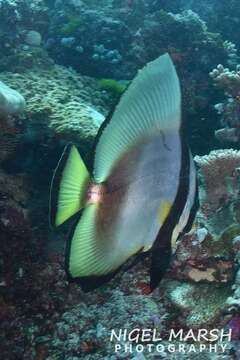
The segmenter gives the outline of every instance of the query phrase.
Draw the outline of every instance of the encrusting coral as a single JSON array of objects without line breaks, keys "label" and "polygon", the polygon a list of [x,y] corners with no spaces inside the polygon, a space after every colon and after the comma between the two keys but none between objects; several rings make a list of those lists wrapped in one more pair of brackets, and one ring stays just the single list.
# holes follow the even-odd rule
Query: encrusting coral
[{"label": "encrusting coral", "polygon": [[106,92],[103,93],[94,79],[78,75],[74,70],[68,69],[56,65],[46,69],[32,69],[21,74],[4,72],[0,74],[0,79],[7,82],[11,87],[19,90],[26,100],[25,123],[26,127],[32,127],[41,125],[59,136],[63,136],[65,140],[74,141],[78,143],[81,147],[89,148],[95,138],[96,134],[108,111],[107,102],[108,96]]}]

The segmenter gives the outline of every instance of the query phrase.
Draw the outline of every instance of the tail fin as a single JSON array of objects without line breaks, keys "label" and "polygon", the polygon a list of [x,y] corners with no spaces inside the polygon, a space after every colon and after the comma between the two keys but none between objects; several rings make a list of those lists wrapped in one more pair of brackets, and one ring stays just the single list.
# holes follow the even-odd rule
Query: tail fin
[{"label": "tail fin", "polygon": [[76,147],[72,145],[67,145],[65,148],[54,174],[51,185],[50,198],[50,223],[53,227],[61,225],[63,223],[83,208],[85,204],[86,193],[90,180],[90,176],[86,167]]}]

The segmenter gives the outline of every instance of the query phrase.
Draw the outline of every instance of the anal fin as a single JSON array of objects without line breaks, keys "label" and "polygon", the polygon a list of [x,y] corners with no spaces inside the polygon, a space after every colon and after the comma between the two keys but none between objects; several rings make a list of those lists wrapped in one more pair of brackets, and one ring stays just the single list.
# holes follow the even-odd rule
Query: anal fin
[{"label": "anal fin", "polygon": [[166,272],[169,267],[170,262],[172,253],[171,248],[170,241],[168,242],[169,246],[163,247],[159,247],[155,249],[153,249],[151,259],[150,280],[150,287],[152,291],[157,287],[159,283],[162,279]]}]

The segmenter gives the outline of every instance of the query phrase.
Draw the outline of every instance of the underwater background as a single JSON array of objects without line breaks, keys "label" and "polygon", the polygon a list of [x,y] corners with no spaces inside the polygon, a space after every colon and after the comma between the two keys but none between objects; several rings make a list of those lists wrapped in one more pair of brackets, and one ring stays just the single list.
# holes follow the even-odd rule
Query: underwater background
[{"label": "underwater background", "polygon": [[[5,360],[152,359],[240,359],[240,97],[240,0],[0,0],[0,357]],[[200,206],[192,231],[182,237],[169,270],[158,288],[149,295],[148,259],[91,293],[83,293],[78,285],[68,283],[64,269],[64,249],[69,226],[53,232],[48,225],[49,188],[53,173],[65,144],[75,142],[87,164],[94,139],[102,122],[140,68],[165,52],[169,53],[176,67],[181,84],[183,97],[183,117],[184,131],[194,155],[198,171]],[[183,353],[167,351],[169,329],[192,329],[196,332],[201,329],[232,329],[232,341],[228,343],[226,353],[212,353],[208,351]],[[114,352],[114,345],[110,340],[111,329],[158,329],[166,349],[161,352]]]}]

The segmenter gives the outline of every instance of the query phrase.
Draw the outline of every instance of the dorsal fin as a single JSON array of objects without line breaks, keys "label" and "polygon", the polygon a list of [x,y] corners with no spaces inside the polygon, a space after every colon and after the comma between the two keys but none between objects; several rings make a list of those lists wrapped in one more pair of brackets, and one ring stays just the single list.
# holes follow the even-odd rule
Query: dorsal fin
[{"label": "dorsal fin", "polygon": [[181,97],[179,81],[173,64],[169,55],[165,54],[154,61],[149,63],[139,72],[121,98],[110,120],[102,132],[97,145],[94,162],[94,177],[97,182],[101,182],[106,180],[110,173],[112,168],[118,159],[138,140],[153,134],[157,131],[164,131],[170,129],[175,129],[179,131],[181,123]]}]

